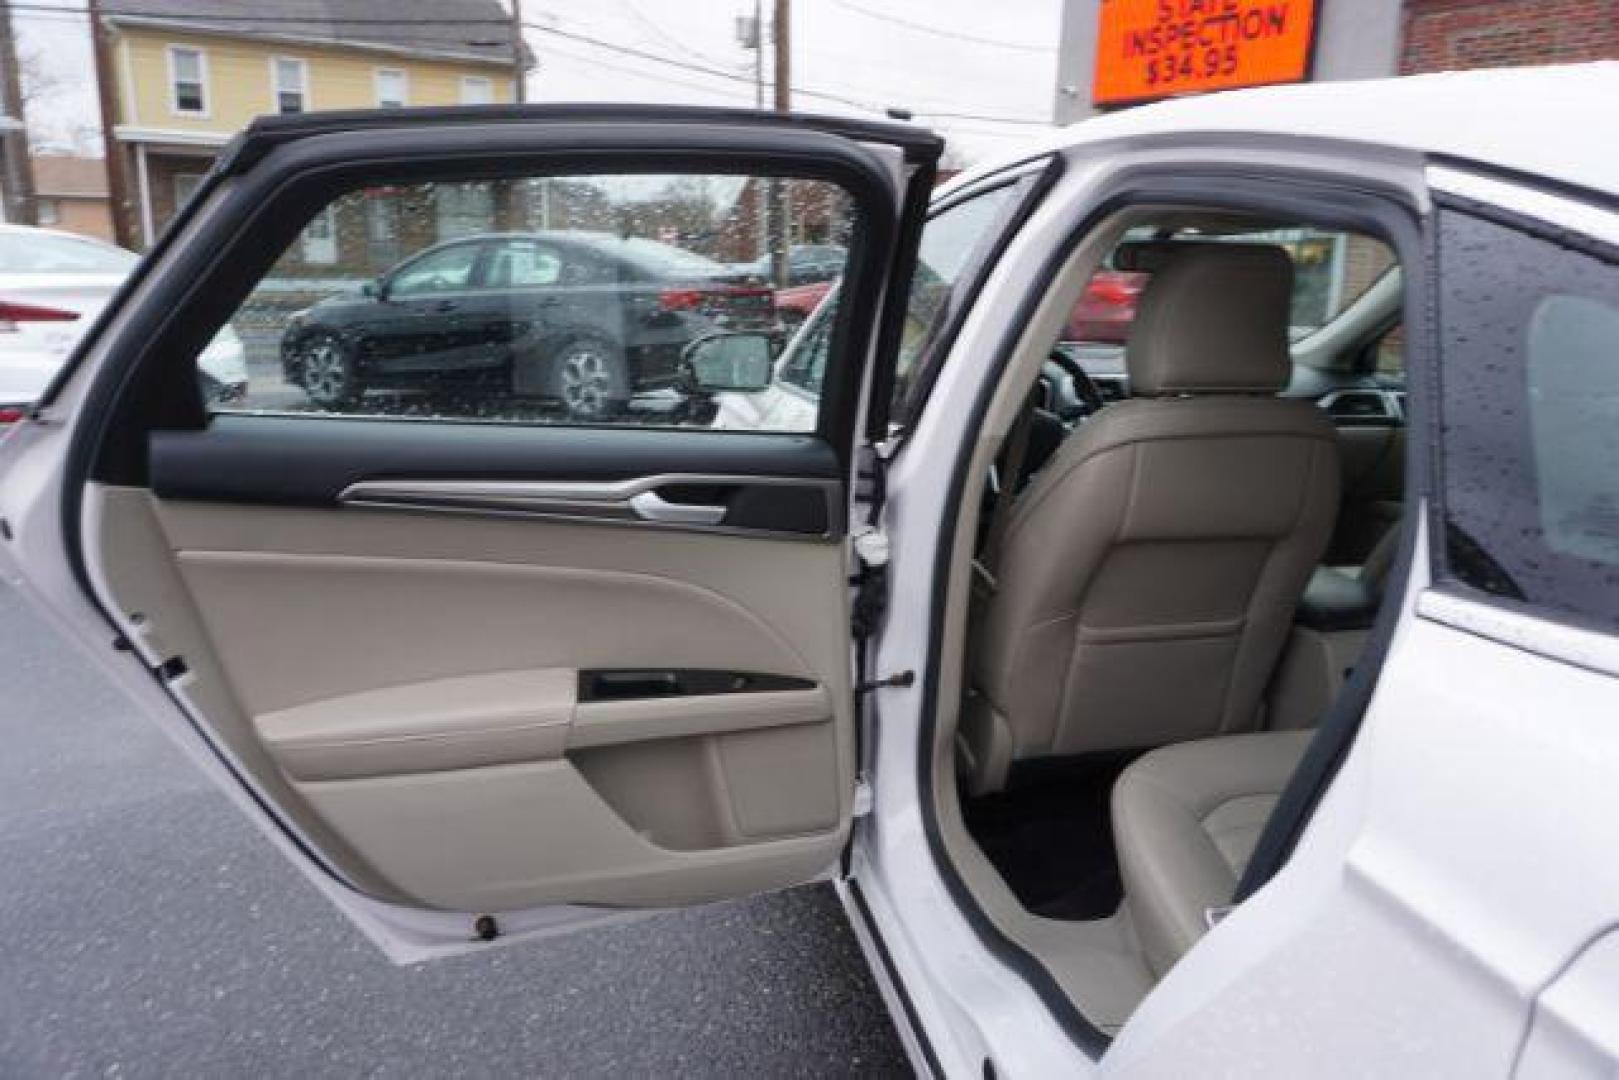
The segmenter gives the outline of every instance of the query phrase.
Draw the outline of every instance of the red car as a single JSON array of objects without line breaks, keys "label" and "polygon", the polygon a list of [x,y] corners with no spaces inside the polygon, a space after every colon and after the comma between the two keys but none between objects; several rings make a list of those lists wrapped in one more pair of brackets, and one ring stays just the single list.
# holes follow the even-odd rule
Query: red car
[{"label": "red car", "polygon": [[[1114,343],[1125,343],[1135,316],[1137,301],[1148,277],[1145,273],[1103,270],[1096,273],[1070,314],[1063,340]],[[778,317],[790,334],[824,301],[832,282],[814,282],[778,289],[775,293],[775,306]]]}]

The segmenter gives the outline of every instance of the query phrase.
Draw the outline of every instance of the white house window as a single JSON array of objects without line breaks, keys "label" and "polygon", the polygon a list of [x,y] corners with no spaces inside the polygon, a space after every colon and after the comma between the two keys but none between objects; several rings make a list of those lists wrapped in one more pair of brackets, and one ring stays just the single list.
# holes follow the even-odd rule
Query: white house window
[{"label": "white house window", "polygon": [[171,86],[171,108],[175,114],[205,116],[208,111],[206,54],[200,49],[181,46],[168,46],[168,52]]},{"label": "white house window", "polygon": [[276,112],[284,114],[305,112],[309,107],[308,76],[308,65],[304,59],[284,57],[272,57],[271,62],[273,86]]},{"label": "white house window", "polygon": [[461,80],[461,103],[466,104],[490,104],[493,100],[493,85],[490,78],[479,76],[464,76]]},{"label": "white house window", "polygon": [[57,200],[50,198],[39,198],[36,203],[37,223],[41,226],[54,226],[60,222],[60,206]]},{"label": "white house window", "polygon": [[408,81],[406,71],[398,69],[376,69],[376,92],[377,106],[385,108],[405,107],[408,102]]}]

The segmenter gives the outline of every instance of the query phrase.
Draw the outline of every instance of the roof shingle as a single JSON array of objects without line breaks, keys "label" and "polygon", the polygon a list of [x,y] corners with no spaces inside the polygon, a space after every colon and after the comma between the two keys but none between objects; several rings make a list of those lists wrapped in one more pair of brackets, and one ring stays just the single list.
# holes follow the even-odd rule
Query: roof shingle
[{"label": "roof shingle", "polygon": [[[460,57],[485,61],[511,61],[511,17],[498,0],[280,0],[267,6],[262,0],[116,0],[108,19],[114,23],[126,17],[187,24],[200,30],[236,36],[284,40],[290,38],[336,44],[380,46],[403,51]],[[525,66],[530,58],[525,47]]]}]

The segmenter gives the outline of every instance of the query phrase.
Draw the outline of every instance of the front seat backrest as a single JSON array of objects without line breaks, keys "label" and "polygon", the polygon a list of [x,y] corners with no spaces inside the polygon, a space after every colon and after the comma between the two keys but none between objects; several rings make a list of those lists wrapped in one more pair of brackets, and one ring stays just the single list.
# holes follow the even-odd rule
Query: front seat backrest
[{"label": "front seat backrest", "polygon": [[1104,408],[1069,439],[1012,508],[996,550],[984,553],[997,585],[974,635],[972,696],[963,731],[976,792],[999,789],[1011,760],[1152,746],[1257,727],[1261,695],[1277,660],[1301,593],[1328,540],[1338,504],[1339,471],[1334,428],[1314,404],[1277,398],[1291,373],[1288,331],[1292,286],[1292,262],[1280,247],[1208,242],[1138,245],[1130,264],[1156,271],[1142,296],[1125,354],[1133,398]]}]

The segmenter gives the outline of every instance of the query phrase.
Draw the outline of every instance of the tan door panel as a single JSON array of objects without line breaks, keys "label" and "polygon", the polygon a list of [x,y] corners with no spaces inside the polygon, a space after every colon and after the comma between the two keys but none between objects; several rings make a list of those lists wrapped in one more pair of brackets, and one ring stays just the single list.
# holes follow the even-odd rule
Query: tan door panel
[{"label": "tan door panel", "polygon": [[[138,611],[155,651],[185,654],[187,697],[214,703],[201,711],[250,773],[352,881],[384,898],[455,910],[500,911],[551,903],[630,905],[692,902],[795,883],[831,865],[847,834],[854,769],[846,598],[844,546],[815,539],[727,536],[631,526],[353,508],[320,510],[157,500],[141,489],[96,489],[98,533],[111,592],[128,616]],[[789,678],[794,689],[578,701],[581,670],[724,670]],[[143,547],[121,539],[138,528],[153,539]]]}]

